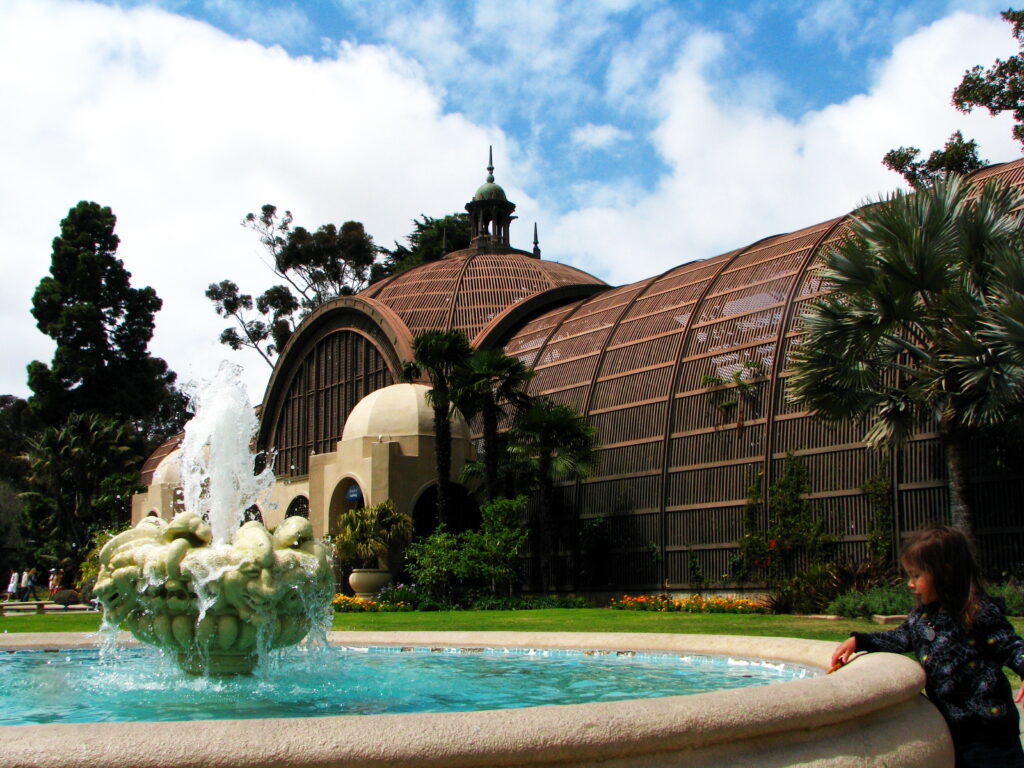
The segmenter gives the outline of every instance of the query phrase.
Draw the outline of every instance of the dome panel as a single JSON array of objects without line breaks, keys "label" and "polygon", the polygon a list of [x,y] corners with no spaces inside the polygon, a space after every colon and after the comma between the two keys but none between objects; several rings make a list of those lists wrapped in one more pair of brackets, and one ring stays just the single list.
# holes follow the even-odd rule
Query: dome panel
[{"label": "dome panel", "polygon": [[551,289],[571,285],[606,285],[603,281],[571,266],[539,259],[528,253],[517,251],[497,253],[468,249],[450,254],[441,260],[422,265],[368,288],[362,293],[388,306],[398,314],[414,336],[429,330],[462,330],[471,340],[495,317],[511,306],[530,297]]}]

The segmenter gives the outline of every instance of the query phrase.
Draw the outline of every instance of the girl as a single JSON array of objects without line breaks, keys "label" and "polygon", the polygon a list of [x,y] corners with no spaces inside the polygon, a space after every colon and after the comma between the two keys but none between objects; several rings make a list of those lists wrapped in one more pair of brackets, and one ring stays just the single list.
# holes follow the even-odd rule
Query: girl
[{"label": "girl", "polygon": [[970,543],[960,531],[942,525],[919,530],[908,537],[901,560],[917,604],[900,627],[883,633],[855,633],[833,653],[833,668],[846,663],[859,651],[915,652],[926,673],[926,693],[948,723],[954,744],[957,768],[1006,766],[1024,768],[1024,751],[1021,746],[1018,715],[1002,666],[1007,666],[1024,677],[1024,641],[1015,633],[999,605],[985,593]]}]

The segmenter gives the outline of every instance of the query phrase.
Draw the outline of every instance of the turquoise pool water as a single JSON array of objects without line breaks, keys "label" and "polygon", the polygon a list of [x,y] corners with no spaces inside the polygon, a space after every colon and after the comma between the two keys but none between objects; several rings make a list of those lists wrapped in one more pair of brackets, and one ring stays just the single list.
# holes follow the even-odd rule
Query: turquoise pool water
[{"label": "turquoise pool water", "polygon": [[292,649],[279,654],[252,677],[194,678],[182,674],[172,659],[152,649],[45,651],[24,651],[0,654],[0,725],[118,721],[163,721],[457,711],[512,708],[552,704],[573,704],[680,695],[766,684],[820,675],[820,671],[798,665],[708,656],[668,655],[624,652],[506,649],[330,648],[311,651]]}]

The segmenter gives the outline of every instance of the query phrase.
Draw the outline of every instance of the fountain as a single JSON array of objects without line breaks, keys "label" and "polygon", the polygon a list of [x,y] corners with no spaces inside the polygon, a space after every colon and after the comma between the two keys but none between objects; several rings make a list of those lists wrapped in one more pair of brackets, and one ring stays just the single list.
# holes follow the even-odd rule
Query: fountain
[{"label": "fountain", "polygon": [[256,475],[250,446],[258,424],[243,385],[240,367],[224,362],[211,382],[191,393],[196,415],[186,426],[182,452],[184,507],[169,523],[152,516],[110,540],[100,551],[101,567],[95,588],[108,627],[124,625],[141,641],[175,653],[183,670],[195,674],[225,675],[250,673],[267,650],[297,644],[314,628],[326,633],[334,578],[327,548],[315,538],[309,519],[288,517],[271,532],[256,521],[243,522],[245,510],[263,499],[275,480],[269,467]]},{"label": "fountain", "polygon": [[[551,705],[541,694],[520,708],[449,712],[274,717],[262,707],[255,719],[236,719],[239,701],[260,708],[262,677],[227,680],[200,678],[179,681],[180,687],[212,686],[226,693],[214,720],[191,720],[184,694],[173,702],[173,721],[67,723],[65,703],[88,696],[85,685],[72,691],[59,681],[60,654],[41,654],[46,716],[29,724],[0,726],[3,765],[12,768],[116,768],[296,766],[538,766],[768,766],[953,766],[951,742],[941,715],[919,694],[925,680],[920,665],[898,655],[872,653],[836,672],[772,685],[659,698]],[[255,419],[244,398],[225,394],[241,387],[236,369],[222,367],[212,387],[198,394],[199,413],[186,431],[185,510],[168,523],[152,518],[113,539],[102,551],[102,568],[97,588],[109,623],[123,622],[141,641],[172,651],[185,671],[219,675],[251,671],[263,650],[296,643],[325,614],[332,576],[327,555],[304,518],[287,518],[271,533],[255,522],[242,523],[242,510],[259,498],[268,474],[253,475],[249,446]],[[529,649],[530,654],[565,649],[617,656],[645,652],[682,656],[713,655],[801,664],[824,671],[835,643],[785,638],[667,634],[456,632],[349,632],[329,634],[329,643],[353,648],[390,647],[400,656],[449,655],[448,648],[476,657],[492,649]],[[94,635],[0,633],[0,650],[16,653],[97,647]],[[286,669],[286,676],[318,682],[325,657]],[[123,682],[126,697],[149,701],[153,691],[135,677]],[[485,686],[512,688],[522,685],[521,676],[485,676]],[[333,704],[336,697],[313,692],[300,697],[307,703]],[[404,692],[403,676],[414,675],[405,666],[389,689]],[[458,678],[443,698],[463,687]],[[25,682],[14,672],[0,679]]]}]

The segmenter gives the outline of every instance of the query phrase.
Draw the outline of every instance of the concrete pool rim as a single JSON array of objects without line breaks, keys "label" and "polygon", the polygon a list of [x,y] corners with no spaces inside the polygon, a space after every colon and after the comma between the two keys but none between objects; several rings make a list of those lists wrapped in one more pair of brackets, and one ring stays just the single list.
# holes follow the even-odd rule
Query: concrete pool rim
[{"label": "concrete pool rim", "polygon": [[[440,714],[365,715],[313,718],[0,726],[0,748],[6,766],[122,768],[176,765],[182,768],[264,766],[324,767],[558,765],[648,766],[685,764],[689,766],[784,766],[952,765],[952,749],[944,721],[920,694],[925,678],[920,666],[903,656],[870,653],[832,675],[756,687],[665,698]],[[466,632],[331,632],[331,643],[350,646],[500,647],[689,653],[767,659],[825,669],[836,643],[771,637],[626,633]],[[0,634],[0,650],[96,647],[96,636],[82,633]]]}]

